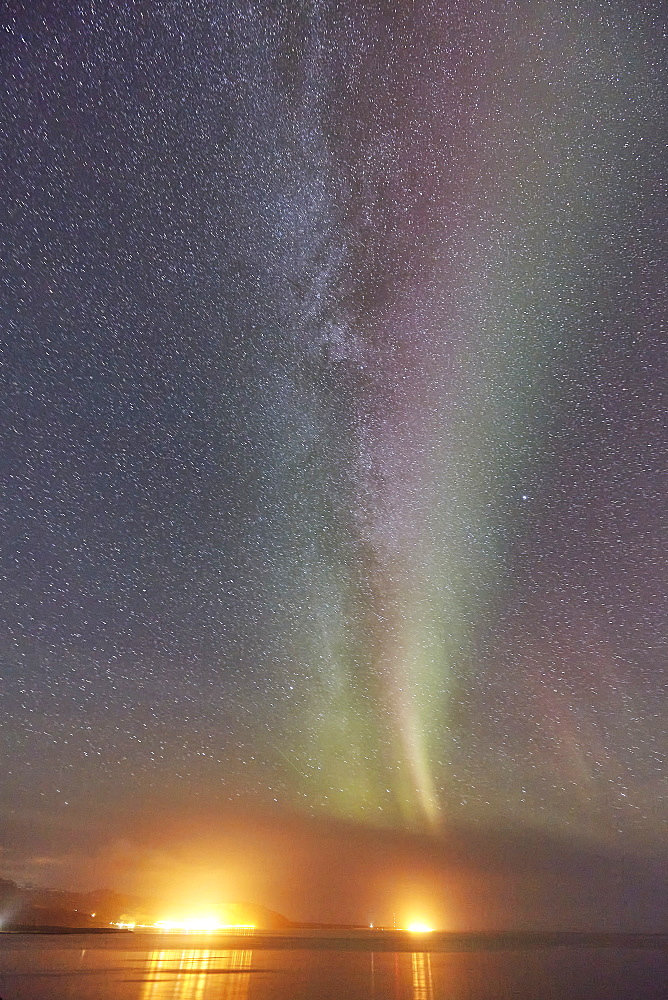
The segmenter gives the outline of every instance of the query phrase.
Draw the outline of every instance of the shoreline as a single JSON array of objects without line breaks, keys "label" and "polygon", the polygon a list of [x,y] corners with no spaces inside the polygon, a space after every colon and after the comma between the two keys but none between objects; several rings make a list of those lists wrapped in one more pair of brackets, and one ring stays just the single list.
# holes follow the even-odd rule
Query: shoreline
[{"label": "shoreline", "polygon": [[123,935],[130,938],[135,948],[146,938],[158,939],[166,944],[187,941],[190,948],[203,949],[213,946],[232,949],[279,950],[327,950],[409,952],[460,952],[539,949],[563,947],[653,949],[668,950],[668,933],[662,932],[476,932],[455,932],[437,931],[422,933],[393,930],[366,930],[294,928],[280,931],[255,931],[246,934],[230,933],[193,934],[138,932],[125,929],[100,927],[96,928],[43,927],[27,928],[18,926],[0,931],[2,937],[57,937]]}]

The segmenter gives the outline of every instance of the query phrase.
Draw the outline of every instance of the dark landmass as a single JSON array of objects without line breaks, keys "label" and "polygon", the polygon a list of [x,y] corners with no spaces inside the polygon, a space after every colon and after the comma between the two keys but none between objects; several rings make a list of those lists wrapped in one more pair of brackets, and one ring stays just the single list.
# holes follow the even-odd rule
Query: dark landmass
[{"label": "dark landmass", "polygon": [[1,928],[0,933],[13,934],[44,935],[101,935],[116,934],[127,935],[133,932],[124,928],[110,927],[90,927],[86,928],[62,926],[39,926],[15,924],[8,928]]},{"label": "dark landmass", "polygon": [[[128,895],[106,890],[98,890],[86,893],[19,885],[11,881],[0,879],[0,912],[3,916],[0,926],[2,931],[58,933],[69,931],[116,931],[120,929],[110,925],[120,922],[133,922],[149,925],[163,918],[170,905],[159,899]],[[260,930],[280,930],[296,926],[284,916],[258,904],[243,902],[224,903],[227,918],[231,923],[250,924]]]}]

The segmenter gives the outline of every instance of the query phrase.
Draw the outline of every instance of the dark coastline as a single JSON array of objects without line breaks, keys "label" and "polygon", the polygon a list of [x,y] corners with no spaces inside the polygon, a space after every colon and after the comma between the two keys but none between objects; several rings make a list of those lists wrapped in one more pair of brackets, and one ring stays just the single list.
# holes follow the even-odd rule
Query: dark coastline
[{"label": "dark coastline", "polygon": [[133,933],[125,928],[107,927],[95,927],[85,928],[49,925],[35,927],[26,925],[17,925],[0,931],[0,935],[119,935],[125,935]]},{"label": "dark coastline", "polygon": [[[186,938],[192,948],[223,947],[227,949],[288,950],[332,950],[382,952],[441,952],[518,951],[563,947],[597,949],[668,950],[668,933],[507,932],[503,933],[479,932],[447,932],[413,933],[391,930],[351,930],[343,928],[338,932],[334,929],[317,931],[305,929],[292,932],[260,931],[244,934],[219,934],[159,935],[167,940]],[[17,927],[0,932],[2,936],[15,935],[38,936],[77,935],[82,937],[120,935],[133,939],[132,948],[151,934],[116,928]]]}]

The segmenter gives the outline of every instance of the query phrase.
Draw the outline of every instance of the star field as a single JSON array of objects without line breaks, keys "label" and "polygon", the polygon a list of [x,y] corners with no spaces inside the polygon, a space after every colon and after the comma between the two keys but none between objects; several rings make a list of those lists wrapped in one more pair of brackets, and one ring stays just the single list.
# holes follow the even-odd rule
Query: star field
[{"label": "star field", "polygon": [[505,825],[599,843],[625,838],[651,847],[664,835],[668,577],[666,554],[666,297],[665,12],[653,3],[303,2],[180,0],[101,4],[7,3],[1,16],[3,213],[1,322],[0,639],[3,848],[16,860],[25,823],[41,831],[132,808],[134,800],[234,802],[435,835],[452,823],[487,829]]}]

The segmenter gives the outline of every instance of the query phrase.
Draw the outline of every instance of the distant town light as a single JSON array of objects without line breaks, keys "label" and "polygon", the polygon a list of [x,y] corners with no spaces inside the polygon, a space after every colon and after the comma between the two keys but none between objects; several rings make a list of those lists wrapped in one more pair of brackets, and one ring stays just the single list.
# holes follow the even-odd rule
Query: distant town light
[{"label": "distant town light", "polygon": [[160,933],[219,933],[239,931],[249,932],[256,929],[254,924],[227,924],[219,923],[215,917],[194,917],[196,918],[158,920],[151,924],[140,924],[133,922],[118,922],[112,925],[124,930],[139,930],[154,931]]}]

